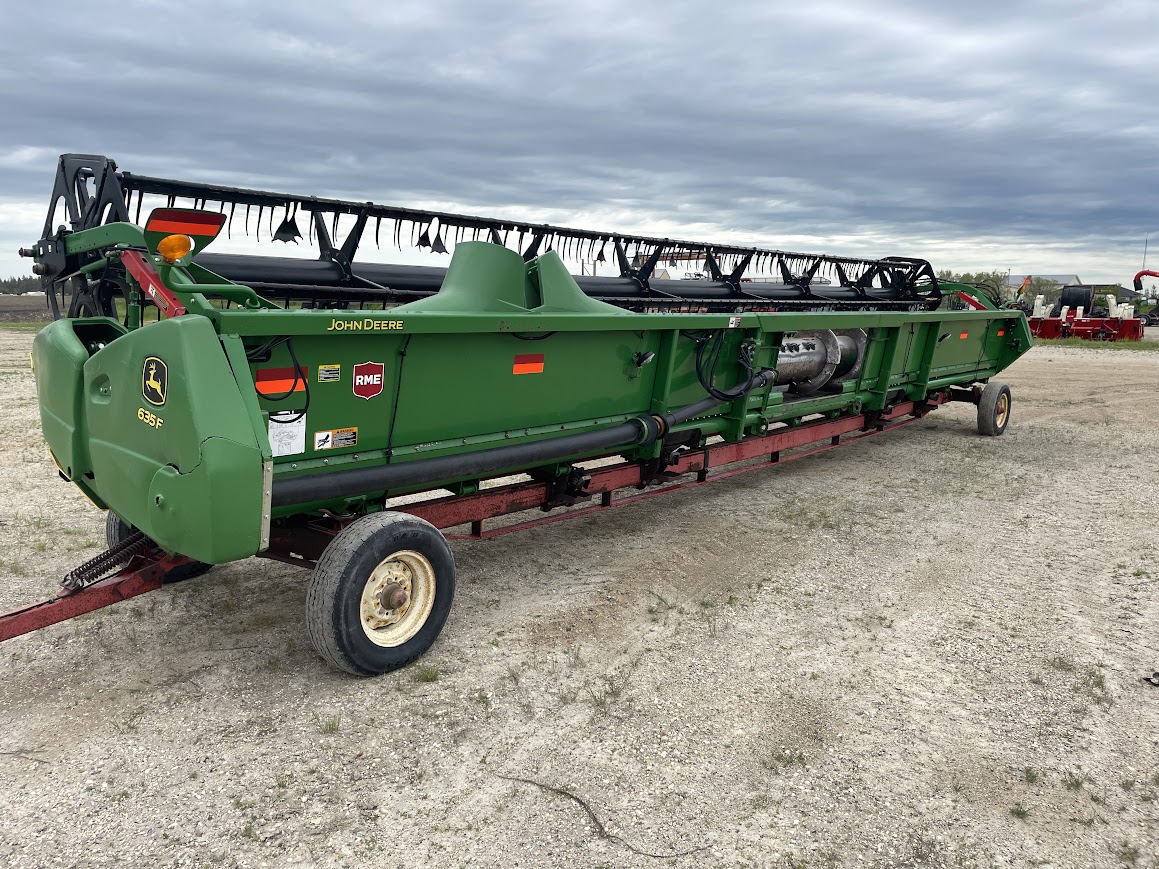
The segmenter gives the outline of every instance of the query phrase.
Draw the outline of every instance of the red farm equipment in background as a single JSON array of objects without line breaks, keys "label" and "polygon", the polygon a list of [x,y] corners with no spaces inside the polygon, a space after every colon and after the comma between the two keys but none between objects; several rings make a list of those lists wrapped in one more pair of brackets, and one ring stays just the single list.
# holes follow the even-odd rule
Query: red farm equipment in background
[{"label": "red farm equipment in background", "polygon": [[[1113,295],[1106,295],[1107,308],[1095,309],[1095,286],[1070,285],[1062,288],[1058,302],[1051,308],[1045,307],[1043,295],[1036,297],[1032,314],[1027,319],[1033,337],[1045,339],[1078,338],[1098,341],[1139,340],[1143,339],[1145,320],[1135,314],[1133,305],[1119,304]],[[1140,276],[1148,273],[1142,273],[1134,279],[1137,291],[1141,281]]]}]

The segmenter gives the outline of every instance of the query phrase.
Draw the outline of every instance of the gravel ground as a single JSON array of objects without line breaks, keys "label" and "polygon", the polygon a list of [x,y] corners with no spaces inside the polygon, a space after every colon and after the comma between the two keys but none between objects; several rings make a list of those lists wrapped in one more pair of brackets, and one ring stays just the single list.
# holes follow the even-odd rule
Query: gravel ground
[{"label": "gravel ground", "polygon": [[[308,573],[275,563],[250,560],[5,644],[0,651],[0,864],[13,867],[280,866],[1030,866],[1159,867],[1159,692],[1139,677],[1159,669],[1156,453],[1159,353],[1035,348],[1005,375],[1014,392],[1013,422],[1002,439],[975,434],[972,407],[954,404],[911,426],[830,453],[581,519],[484,541],[452,543],[461,575],[458,597],[443,636],[418,666],[372,680],[349,678],[324,666],[306,641],[303,611]],[[59,575],[100,550],[103,517],[57,477],[40,439],[28,354],[31,333],[0,331],[0,388],[5,396],[0,459],[0,611],[52,593]]]}]

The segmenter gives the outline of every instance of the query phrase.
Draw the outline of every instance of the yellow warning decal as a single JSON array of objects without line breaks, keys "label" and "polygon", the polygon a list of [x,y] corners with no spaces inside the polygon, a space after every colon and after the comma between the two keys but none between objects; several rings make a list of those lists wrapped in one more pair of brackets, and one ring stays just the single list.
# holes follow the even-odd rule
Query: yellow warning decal
[{"label": "yellow warning decal", "polygon": [[314,432],[313,450],[320,451],[357,446],[358,440],[358,427],[348,427],[339,429],[318,431]]}]

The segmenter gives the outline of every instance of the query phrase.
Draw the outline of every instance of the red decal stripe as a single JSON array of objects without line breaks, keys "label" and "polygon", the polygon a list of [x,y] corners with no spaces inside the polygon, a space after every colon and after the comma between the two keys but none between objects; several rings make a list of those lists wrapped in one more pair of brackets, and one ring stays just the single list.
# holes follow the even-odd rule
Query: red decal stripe
[{"label": "red decal stripe", "polygon": [[512,372],[514,375],[543,373],[544,368],[544,354],[515,354]]},{"label": "red decal stripe", "polygon": [[218,229],[224,224],[226,217],[223,213],[183,209],[156,209],[150,214],[149,225],[156,221],[174,221],[192,224],[200,224],[207,228]]},{"label": "red decal stripe", "polygon": [[197,223],[153,220],[146,226],[146,230],[152,232],[161,232],[169,234],[182,234],[201,237],[215,237],[220,227],[210,227]]},{"label": "red decal stripe", "polygon": [[257,372],[255,382],[258,393],[264,395],[277,395],[286,393],[292,390],[296,392],[305,390],[308,377],[308,367],[304,366],[299,369],[300,375],[296,377],[294,368],[262,369]]}]

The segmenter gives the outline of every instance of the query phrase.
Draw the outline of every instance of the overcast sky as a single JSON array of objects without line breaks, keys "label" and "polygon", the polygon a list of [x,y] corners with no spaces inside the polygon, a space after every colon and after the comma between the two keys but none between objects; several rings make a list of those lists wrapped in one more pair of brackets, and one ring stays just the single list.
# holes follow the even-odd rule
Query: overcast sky
[{"label": "overcast sky", "polygon": [[335,2],[54,2],[7,4],[0,30],[0,276],[29,273],[13,251],[38,239],[60,152],[101,153],[136,173],[552,221],[569,225],[860,256],[919,256],[941,269],[1079,274],[1085,281],[1128,281],[1141,265],[1145,234],[1159,231],[1159,4],[1152,2],[863,0],[723,2]]}]

